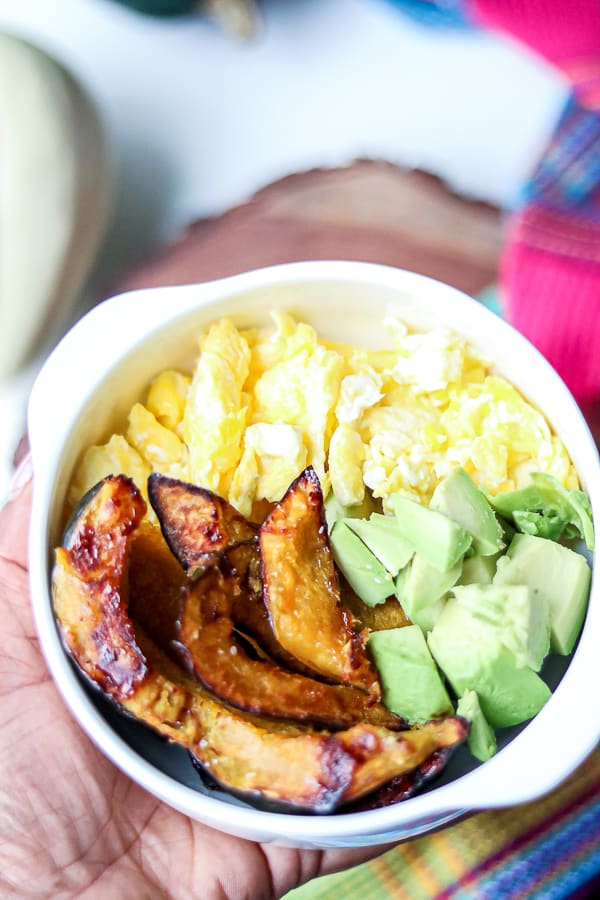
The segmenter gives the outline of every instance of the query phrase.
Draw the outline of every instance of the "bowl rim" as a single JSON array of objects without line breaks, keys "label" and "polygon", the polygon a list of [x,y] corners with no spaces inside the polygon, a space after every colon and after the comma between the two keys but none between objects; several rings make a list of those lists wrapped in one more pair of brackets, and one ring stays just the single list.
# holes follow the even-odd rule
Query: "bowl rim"
[{"label": "bowl rim", "polygon": [[[563,404],[585,460],[585,484],[595,510],[600,499],[600,467],[598,452],[588,427],[570,392],[550,365],[526,339],[488,309],[459,290],[423,275],[374,263],[328,260],[281,264],[201,284],[136,290],[115,296],[94,307],[65,336],[47,360],[31,392],[28,420],[35,478],[30,534],[30,582],[35,621],[41,647],[54,680],[72,714],[95,744],[125,773],[160,799],[194,819],[233,833],[250,833],[257,839],[269,840],[278,835],[291,842],[339,846],[345,839],[366,844],[416,834],[471,810],[511,805],[531,800],[555,787],[594,749],[600,738],[600,717],[588,703],[582,723],[579,705],[568,700],[597,679],[599,665],[592,638],[592,618],[600,629],[600,599],[590,609],[577,650],[550,701],[513,741],[483,766],[405,802],[380,809],[326,816],[273,812],[231,804],[185,786],[148,763],[111,729],[85,692],[61,644],[52,611],[49,587],[48,517],[56,496],[54,483],[67,434],[106,375],[127,355],[169,322],[205,307],[208,311],[225,299],[263,287],[314,282],[363,284],[421,293],[458,304],[462,311],[494,329],[509,348],[526,356],[547,381],[554,403]],[[90,351],[96,334],[143,301],[145,318],[133,341],[125,328],[115,338],[109,367],[99,348]],[[530,746],[543,746],[552,736],[559,704],[562,708],[561,722],[578,734],[577,747],[558,747],[553,740],[553,765],[544,767],[517,750]],[[54,398],[62,396],[67,385],[69,399],[53,417],[53,428],[48,432],[48,410]],[[598,593],[594,572],[591,597]],[[78,371],[77,384],[66,372]],[[515,765],[521,768],[515,785]]]}]

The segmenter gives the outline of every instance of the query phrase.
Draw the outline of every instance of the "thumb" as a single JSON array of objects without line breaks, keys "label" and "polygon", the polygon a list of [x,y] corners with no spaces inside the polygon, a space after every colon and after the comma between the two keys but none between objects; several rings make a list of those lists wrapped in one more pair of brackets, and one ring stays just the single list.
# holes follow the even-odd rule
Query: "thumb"
[{"label": "thumb", "polygon": [[0,511],[0,558],[16,563],[23,568],[27,568],[27,550],[32,491],[32,470],[31,457],[28,453],[22,460],[14,474],[11,483],[6,504]]}]

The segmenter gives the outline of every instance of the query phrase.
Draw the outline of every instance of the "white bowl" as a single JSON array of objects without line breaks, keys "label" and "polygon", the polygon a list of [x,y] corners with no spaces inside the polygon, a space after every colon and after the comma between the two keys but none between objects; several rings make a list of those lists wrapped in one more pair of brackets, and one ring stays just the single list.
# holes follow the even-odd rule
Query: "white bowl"
[{"label": "white bowl", "polygon": [[30,538],[30,571],[32,598],[40,642],[54,680],[76,719],[94,742],[123,771],[158,798],[192,818],[243,838],[314,848],[370,845],[411,837],[446,823],[467,811],[518,804],[541,795],[560,783],[598,743],[600,732],[599,676],[600,588],[593,577],[589,609],[580,642],[570,661],[555,657],[544,673],[555,690],[549,702],[529,724],[502,732],[500,752],[485,764],[477,765],[465,748],[456,753],[442,778],[420,795],[392,806],[371,811],[324,816],[284,814],[259,810],[203,785],[182,748],[170,746],[143,726],[123,717],[85,685],[64,652],[53,616],[49,587],[53,547],[58,545],[67,485],[82,449],[103,439],[121,423],[153,375],[165,368],[193,363],[200,331],[219,316],[231,316],[241,327],[267,322],[269,310],[288,310],[314,326],[322,337],[373,347],[383,344],[381,320],[391,310],[419,330],[444,323],[459,331],[497,363],[497,370],[509,378],[546,416],[567,447],[597,514],[600,502],[600,468],[597,450],[586,424],[565,384],[537,351],[507,324],[460,291],[420,275],[377,265],[349,262],[305,262],[269,268],[201,285],[136,291],[116,297],[95,308],[69,332],[48,360],[32,392],[28,421],[36,477]]}]

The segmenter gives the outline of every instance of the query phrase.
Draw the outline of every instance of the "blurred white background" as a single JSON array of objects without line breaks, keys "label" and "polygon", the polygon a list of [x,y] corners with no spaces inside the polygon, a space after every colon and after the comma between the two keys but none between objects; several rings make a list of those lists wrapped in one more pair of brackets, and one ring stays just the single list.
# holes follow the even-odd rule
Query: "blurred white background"
[{"label": "blurred white background", "polygon": [[[0,31],[18,34],[46,50],[74,72],[98,104],[112,147],[116,182],[113,221],[88,289],[88,297],[158,243],[172,238],[193,218],[221,212],[278,177],[317,166],[340,165],[358,157],[381,158],[438,173],[457,191],[509,207],[549,136],[567,91],[559,76],[525,50],[500,36],[457,30],[433,30],[417,25],[384,0],[267,0],[263,2],[264,22],[261,32],[249,43],[239,43],[204,19],[159,20],[144,16],[108,0],[0,0]],[[26,398],[40,359],[25,372],[0,386],[0,498],[6,490],[14,448],[25,426]]]}]

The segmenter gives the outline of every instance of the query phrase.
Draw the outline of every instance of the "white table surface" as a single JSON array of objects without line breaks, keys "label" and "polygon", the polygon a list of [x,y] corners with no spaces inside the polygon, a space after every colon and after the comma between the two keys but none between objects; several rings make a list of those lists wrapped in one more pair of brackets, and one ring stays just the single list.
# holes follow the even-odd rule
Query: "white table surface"
[{"label": "white table surface", "polygon": [[[219,212],[251,195],[257,188],[294,171],[346,163],[357,157],[380,158],[436,172],[458,191],[509,207],[552,130],[567,90],[558,75],[524,49],[499,36],[424,28],[403,17],[385,0],[268,0],[262,4],[265,26],[253,41],[241,45],[203,19],[160,20],[142,16],[108,0],[0,0],[0,29],[27,38],[50,52],[77,75],[99,105],[113,149],[117,186],[114,219],[88,291],[94,294],[95,279],[105,281],[158,242],[171,238],[193,218]],[[24,428],[26,399],[40,360],[0,387],[0,499],[6,490],[14,448]]]}]

